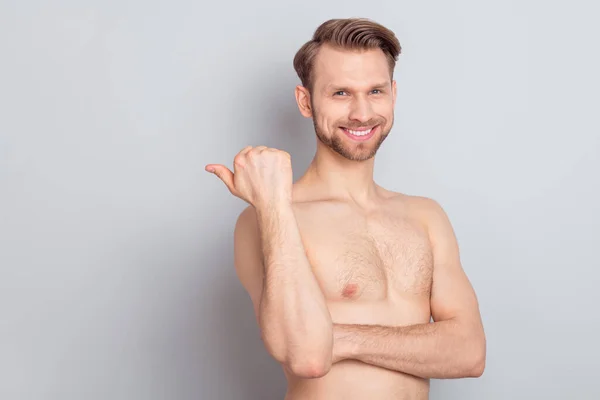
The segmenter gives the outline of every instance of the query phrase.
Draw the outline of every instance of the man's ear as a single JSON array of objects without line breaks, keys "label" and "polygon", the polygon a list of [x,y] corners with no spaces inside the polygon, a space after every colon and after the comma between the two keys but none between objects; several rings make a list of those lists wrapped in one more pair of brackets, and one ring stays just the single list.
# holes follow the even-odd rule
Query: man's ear
[{"label": "man's ear", "polygon": [[397,94],[397,87],[396,80],[393,80],[392,83],[393,102],[393,107],[395,107]]},{"label": "man's ear", "polygon": [[297,85],[295,89],[295,95],[296,99],[300,112],[304,117],[308,118],[312,118],[312,111],[309,90],[303,86]]}]

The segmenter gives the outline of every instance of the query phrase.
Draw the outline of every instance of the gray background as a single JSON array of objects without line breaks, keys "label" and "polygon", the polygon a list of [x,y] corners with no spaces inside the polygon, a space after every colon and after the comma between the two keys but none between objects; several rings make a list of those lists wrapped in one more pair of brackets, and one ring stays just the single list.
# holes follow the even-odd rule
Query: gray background
[{"label": "gray background", "polygon": [[600,369],[598,305],[600,204],[599,103],[598,7],[594,2],[522,1],[306,1],[296,4],[274,0],[230,3],[117,1],[39,2],[3,0],[0,5],[0,391],[1,399],[281,399],[285,390],[284,376],[262,347],[248,297],[238,282],[232,264],[232,228],[245,203],[231,196],[219,180],[203,171],[205,163],[230,163],[239,149],[249,144],[275,146],[291,152],[297,178],[311,160],[315,146],[312,123],[299,115],[292,92],[298,81],[291,65],[294,54],[322,21],[334,17],[367,16],[395,30],[404,49],[396,71],[398,94],[395,128],[378,155],[375,180],[389,189],[432,197],[444,205],[458,234],[464,266],[478,294],[488,339],[487,369],[480,379],[432,381],[432,399],[599,399],[600,391],[595,380]]}]

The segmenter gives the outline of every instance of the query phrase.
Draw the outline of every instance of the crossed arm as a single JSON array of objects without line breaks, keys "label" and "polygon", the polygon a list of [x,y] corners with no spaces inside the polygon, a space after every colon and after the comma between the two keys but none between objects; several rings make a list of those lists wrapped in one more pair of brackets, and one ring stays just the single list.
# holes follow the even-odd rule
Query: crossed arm
[{"label": "crossed arm", "polygon": [[475,293],[461,265],[456,237],[445,213],[434,200],[422,199],[421,209],[426,219],[434,258],[433,282],[430,303],[433,323],[405,326],[357,325],[333,323],[327,311],[326,303],[304,254],[294,215],[286,205],[276,206],[268,212],[255,212],[249,207],[241,214],[236,227],[235,240],[236,268],[239,278],[251,297],[263,339],[269,352],[290,372],[302,378],[316,378],[325,375],[334,363],[347,359],[352,359],[377,366],[425,378],[445,378],[476,377],[482,375],[485,364],[486,343]]},{"label": "crossed arm", "polygon": [[471,285],[461,266],[457,241],[447,216],[438,204],[430,200],[425,200],[429,203],[426,210],[430,240],[433,246],[434,262],[433,282],[430,306],[434,322],[407,326],[351,325],[333,324],[334,342],[333,350],[335,362],[345,359],[353,359],[381,367],[425,378],[456,378],[481,376],[485,367],[486,341],[480,316],[477,298]]}]

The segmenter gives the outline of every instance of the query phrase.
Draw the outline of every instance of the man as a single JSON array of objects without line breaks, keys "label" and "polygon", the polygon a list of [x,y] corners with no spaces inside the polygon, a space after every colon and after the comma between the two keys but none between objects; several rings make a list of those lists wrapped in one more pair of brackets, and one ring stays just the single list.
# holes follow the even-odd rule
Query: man
[{"label": "man", "polygon": [[338,19],[324,22],[297,54],[293,63],[302,83],[294,90],[301,115],[313,119],[317,140],[317,153],[304,175],[294,184],[289,153],[264,146],[246,147],[234,157],[234,173],[221,164],[208,164],[205,169],[217,175],[234,195],[249,203],[237,220],[234,237],[235,267],[241,282],[250,295],[266,349],[282,365],[288,381],[287,399],[428,399],[430,378],[478,377],[484,372],[486,344],[476,295],[461,266],[457,242],[449,220],[440,205],[430,198],[391,192],[373,182],[374,156],[393,126],[396,88],[393,72],[401,47],[393,32],[367,19]]}]

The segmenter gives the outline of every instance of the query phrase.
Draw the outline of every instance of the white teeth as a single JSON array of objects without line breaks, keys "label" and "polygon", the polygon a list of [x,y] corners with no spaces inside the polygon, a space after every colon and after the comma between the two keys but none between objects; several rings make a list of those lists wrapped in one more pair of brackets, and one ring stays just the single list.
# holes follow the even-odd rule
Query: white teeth
[{"label": "white teeth", "polygon": [[370,133],[372,129],[371,127],[371,129],[363,131],[357,131],[349,130],[348,128],[348,133],[349,131],[352,135],[359,136],[364,136]]}]

